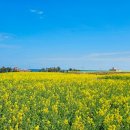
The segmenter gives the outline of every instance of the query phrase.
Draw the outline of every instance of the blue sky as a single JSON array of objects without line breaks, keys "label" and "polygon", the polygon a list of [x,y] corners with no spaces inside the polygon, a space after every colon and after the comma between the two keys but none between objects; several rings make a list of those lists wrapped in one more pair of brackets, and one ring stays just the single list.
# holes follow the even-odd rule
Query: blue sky
[{"label": "blue sky", "polygon": [[120,69],[125,69],[130,70],[130,8],[130,1],[114,0],[72,0],[17,0],[0,0],[0,66],[10,66],[12,67],[17,66],[21,68],[38,68],[56,66],[60,66],[63,68],[67,68],[71,67],[81,69],[108,69],[114,66]]}]

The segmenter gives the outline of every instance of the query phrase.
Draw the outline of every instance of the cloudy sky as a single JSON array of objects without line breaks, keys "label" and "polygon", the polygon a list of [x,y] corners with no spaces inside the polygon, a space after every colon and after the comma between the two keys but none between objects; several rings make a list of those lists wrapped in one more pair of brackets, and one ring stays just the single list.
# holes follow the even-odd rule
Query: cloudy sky
[{"label": "cloudy sky", "polygon": [[21,68],[38,68],[56,66],[61,66],[62,68],[66,68],[73,67],[79,69],[108,69],[114,66],[120,69],[130,70],[130,5],[130,1],[126,0],[71,0],[0,0],[0,66],[10,66],[12,67],[17,66]]}]

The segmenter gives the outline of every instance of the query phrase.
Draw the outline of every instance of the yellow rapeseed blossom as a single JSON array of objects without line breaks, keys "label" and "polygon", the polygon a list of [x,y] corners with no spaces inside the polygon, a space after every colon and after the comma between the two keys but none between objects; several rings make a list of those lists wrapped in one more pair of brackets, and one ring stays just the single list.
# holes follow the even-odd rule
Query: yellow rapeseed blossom
[{"label": "yellow rapeseed blossom", "polygon": [[58,113],[58,109],[57,105],[53,105],[52,108],[52,110],[56,113]]},{"label": "yellow rapeseed blossom", "polygon": [[38,124],[35,128],[35,130],[39,130],[39,126]]},{"label": "yellow rapeseed blossom", "polygon": [[64,121],[65,126],[66,125],[68,125],[68,120],[66,118]]},{"label": "yellow rapeseed blossom", "polygon": [[111,130],[126,129],[130,130],[130,75],[129,73],[117,74],[118,73],[112,74],[111,73],[105,74],[89,74],[67,73],[45,73],[39,72],[35,73],[27,72],[21,72],[17,73],[0,73],[0,129],[5,130],[21,130],[25,129],[36,130],[44,129],[48,130],[52,129],[56,130],[63,129],[84,130],[101,129]]},{"label": "yellow rapeseed blossom", "polygon": [[49,113],[48,108],[44,108],[43,111],[44,113],[48,113],[48,111]]},{"label": "yellow rapeseed blossom", "polygon": [[130,124],[130,116],[128,116],[127,119],[127,123]]},{"label": "yellow rapeseed blossom", "polygon": [[110,125],[108,128],[108,130],[116,130],[116,126],[114,125]]}]

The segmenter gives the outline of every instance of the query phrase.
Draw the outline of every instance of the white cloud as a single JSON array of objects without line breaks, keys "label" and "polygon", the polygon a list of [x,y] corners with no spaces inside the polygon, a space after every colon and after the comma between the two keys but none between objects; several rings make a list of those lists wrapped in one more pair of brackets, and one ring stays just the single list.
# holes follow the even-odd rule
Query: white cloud
[{"label": "white cloud", "polygon": [[35,13],[37,12],[37,10],[31,9],[30,8],[30,12]]},{"label": "white cloud", "polygon": [[115,52],[101,53],[89,53],[85,55],[80,55],[80,54],[76,56],[57,56],[46,56],[42,55],[34,57],[30,55],[29,59],[28,60],[31,64],[35,64],[43,66],[59,66],[68,68],[69,67],[80,69],[94,69],[105,70],[109,69],[114,66],[115,67],[121,69],[129,69],[130,63],[130,52],[128,51],[117,52],[119,51]]},{"label": "white cloud", "polygon": [[129,51],[125,51],[123,52],[117,52],[101,53],[92,53],[85,55],[74,57],[68,56],[70,57],[55,57],[41,58],[34,59],[37,61],[53,61],[57,62],[55,61],[59,62],[57,61],[62,62],[84,62],[84,63],[89,61],[92,62],[98,62],[102,61],[107,62],[130,62],[130,53]]},{"label": "white cloud", "polygon": [[37,14],[42,15],[43,13],[43,11],[38,11]]},{"label": "white cloud", "polygon": [[35,14],[36,15],[40,16],[40,19],[44,18],[43,17],[44,12],[42,10],[30,9],[30,12]]},{"label": "white cloud", "polygon": [[130,54],[130,51],[125,51],[121,52],[115,52],[101,53],[93,53],[88,56],[90,57],[99,57],[110,56],[114,56],[123,55]]},{"label": "white cloud", "polygon": [[15,35],[13,34],[8,33],[4,33],[0,32],[0,41],[11,39],[15,37]]}]

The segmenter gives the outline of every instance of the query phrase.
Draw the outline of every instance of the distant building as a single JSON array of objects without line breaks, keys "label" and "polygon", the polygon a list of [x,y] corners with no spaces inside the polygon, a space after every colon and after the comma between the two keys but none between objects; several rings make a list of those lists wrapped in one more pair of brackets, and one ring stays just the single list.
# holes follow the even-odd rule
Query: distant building
[{"label": "distant building", "polygon": [[121,70],[114,67],[113,67],[108,71],[117,72],[121,72]]}]

